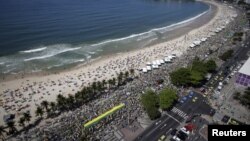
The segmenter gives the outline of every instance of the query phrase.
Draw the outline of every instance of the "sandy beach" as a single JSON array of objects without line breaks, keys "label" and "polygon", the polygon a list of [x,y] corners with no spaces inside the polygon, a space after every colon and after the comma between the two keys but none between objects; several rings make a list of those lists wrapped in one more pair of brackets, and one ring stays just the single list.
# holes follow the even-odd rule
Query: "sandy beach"
[{"label": "sandy beach", "polygon": [[44,100],[51,101],[55,101],[58,94],[66,96],[70,94],[74,94],[84,86],[88,85],[95,81],[107,80],[113,77],[116,77],[119,73],[133,68],[136,70],[136,74],[140,74],[139,69],[146,66],[146,63],[158,59],[163,59],[167,55],[175,54],[179,57],[188,50],[190,45],[197,39],[206,38],[214,35],[214,30],[219,27],[224,26],[226,27],[228,23],[230,23],[236,15],[236,11],[226,5],[219,4],[208,0],[207,3],[213,5],[209,12],[200,18],[202,19],[199,24],[192,23],[192,22],[178,29],[171,31],[167,41],[150,46],[146,48],[136,50],[112,55],[102,57],[87,64],[65,71],[47,75],[33,75],[25,77],[19,76],[14,76],[18,79],[7,79],[0,82],[0,124],[4,126],[3,116],[11,113],[16,114],[16,119],[23,112],[30,110],[32,117],[35,118],[34,110],[35,112],[37,106]]}]

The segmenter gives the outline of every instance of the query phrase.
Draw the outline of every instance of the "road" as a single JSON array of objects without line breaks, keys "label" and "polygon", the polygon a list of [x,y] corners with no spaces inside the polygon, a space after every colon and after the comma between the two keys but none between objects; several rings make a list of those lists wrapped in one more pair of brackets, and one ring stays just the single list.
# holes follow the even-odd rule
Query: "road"
[{"label": "road", "polygon": [[[171,129],[175,129],[182,123],[186,120],[186,117],[189,117],[195,114],[204,114],[209,115],[212,108],[207,104],[207,100],[201,94],[195,93],[194,92],[194,96],[192,98],[188,98],[183,104],[179,103],[175,105],[172,110],[165,112],[163,112],[163,116],[153,124],[149,127],[140,135],[134,140],[137,141],[154,141],[158,140],[164,133],[167,136],[169,134]],[[198,98],[196,102],[194,102],[191,100],[195,97],[197,97]],[[158,122],[161,121],[160,123]],[[157,125],[155,124],[158,123]],[[167,131],[167,135],[166,134]]]}]

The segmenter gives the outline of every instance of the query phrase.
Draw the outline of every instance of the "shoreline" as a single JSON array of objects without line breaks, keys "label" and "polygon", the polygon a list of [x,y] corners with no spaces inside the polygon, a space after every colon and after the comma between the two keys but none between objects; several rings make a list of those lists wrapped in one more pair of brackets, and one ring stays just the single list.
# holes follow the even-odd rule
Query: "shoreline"
[{"label": "shoreline", "polygon": [[[115,77],[117,73],[127,70],[131,68],[140,68],[144,65],[145,67],[146,62],[161,58],[166,54],[175,53],[179,56],[188,50],[188,47],[193,40],[197,37],[201,38],[200,35],[207,35],[213,27],[221,24],[219,19],[224,17],[222,15],[227,13],[226,11],[222,12],[223,6],[213,2],[209,2],[210,4],[214,3],[216,9],[213,16],[205,23],[195,28],[190,27],[186,27],[187,33],[182,33],[183,29],[179,29],[179,32],[173,30],[172,32],[183,34],[182,36],[178,36],[174,38],[164,42],[156,44],[146,48],[142,48],[137,50],[113,55],[106,56],[89,64],[70,70],[63,72],[59,72],[58,74],[42,75],[42,78],[38,75],[26,77],[22,79],[11,80],[3,82],[1,82],[0,93],[1,94],[8,89],[8,92],[2,95],[10,95],[10,91],[14,91],[14,97],[12,96],[12,101],[8,102],[8,105],[18,105],[12,109],[10,113],[13,113],[13,109],[17,109],[19,105],[24,105],[28,104],[31,105],[29,109],[25,109],[24,111],[29,110],[31,111],[31,115],[33,115],[37,104],[40,104],[41,100],[55,101],[57,95],[62,93],[65,97],[69,94],[74,94],[84,86],[90,84],[91,82],[110,78]],[[27,98],[28,100],[20,104],[15,104],[14,102],[23,98]],[[0,118],[1,118],[0,122],[2,125],[2,117],[5,113],[1,106],[0,109],[1,113]],[[20,95],[18,94],[22,94],[19,99],[16,95]],[[198,26],[192,23],[191,25]],[[188,29],[192,29],[189,32]]]},{"label": "shoreline", "polygon": [[[185,20],[187,20],[191,19],[197,16],[200,16],[187,22],[181,21],[174,24],[178,24],[172,27],[162,36],[164,36],[164,40],[149,43],[149,44],[144,47],[141,47],[129,49],[125,51],[123,51],[116,53],[111,53],[107,55],[102,55],[96,58],[94,58],[85,62],[81,64],[74,65],[74,64],[70,64],[68,65],[73,65],[68,68],[66,66],[60,69],[44,70],[36,72],[23,73],[0,75],[0,83],[5,82],[6,82],[18,79],[23,79],[33,77],[37,77],[37,76],[41,77],[53,75],[68,72],[70,72],[74,70],[89,66],[90,65],[97,62],[102,59],[106,59],[110,57],[116,57],[120,55],[120,54],[124,54],[133,52],[137,51],[154,46],[156,46],[161,43],[169,41],[179,37],[184,34],[186,34],[191,31],[202,26],[210,21],[215,15],[217,11],[217,10],[216,6],[209,3],[205,1],[197,0],[202,2],[208,5],[209,9],[195,16],[188,19]],[[167,28],[165,27],[160,27],[163,28]],[[202,14],[201,16],[198,15]],[[167,29],[169,25],[168,24]],[[183,23],[180,22],[185,22]],[[177,23],[182,23],[180,24]],[[145,33],[147,32],[142,32]]]}]

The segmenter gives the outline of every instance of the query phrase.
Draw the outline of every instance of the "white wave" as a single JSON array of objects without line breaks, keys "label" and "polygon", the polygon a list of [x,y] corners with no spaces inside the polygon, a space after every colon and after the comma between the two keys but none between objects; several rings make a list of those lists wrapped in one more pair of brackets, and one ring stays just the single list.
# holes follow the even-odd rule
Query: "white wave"
[{"label": "white wave", "polygon": [[25,62],[34,60],[38,60],[52,57],[54,56],[65,52],[77,50],[81,48],[82,47],[77,47],[75,48],[69,48],[62,50],[58,52],[53,53],[42,56],[35,57],[24,59]]},{"label": "white wave", "polygon": [[108,43],[120,41],[132,38],[144,35],[156,32],[157,31],[165,30],[170,28],[176,26],[186,23],[190,22],[200,17],[205,14],[209,11],[210,11],[211,7],[210,5],[210,8],[206,11],[202,12],[202,13],[195,16],[186,20],[176,23],[170,25],[165,27],[157,28],[152,29],[146,32],[139,33],[137,34],[133,34],[129,36],[121,38],[107,40],[99,43],[93,44],[90,46],[98,46],[103,45]]},{"label": "white wave", "polygon": [[66,65],[62,63],[60,64],[59,64],[47,67],[47,69],[55,68],[56,67],[60,67],[64,65]]},{"label": "white wave", "polygon": [[86,58],[89,59],[93,56],[90,55],[86,55]]},{"label": "white wave", "polygon": [[3,72],[5,74],[10,73],[10,72],[15,70],[17,68],[13,68],[9,69]]},{"label": "white wave", "polygon": [[46,47],[41,47],[43,48],[30,49],[32,50],[19,51],[22,53],[30,53],[39,52],[44,50],[48,48]]},{"label": "white wave", "polygon": [[88,54],[89,54],[93,55],[97,53],[95,52],[88,52]]},{"label": "white wave", "polygon": [[0,65],[4,65],[6,63],[4,62],[0,62]]},{"label": "white wave", "polygon": [[75,60],[74,63],[80,62],[84,62],[86,60],[84,59],[78,59],[80,60]]}]

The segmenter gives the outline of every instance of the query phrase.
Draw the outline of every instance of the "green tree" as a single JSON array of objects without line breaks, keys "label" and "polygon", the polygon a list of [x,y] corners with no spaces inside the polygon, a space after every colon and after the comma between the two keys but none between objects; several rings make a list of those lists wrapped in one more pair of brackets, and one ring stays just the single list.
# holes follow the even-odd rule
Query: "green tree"
[{"label": "green tree", "polygon": [[177,70],[170,73],[171,82],[175,85],[178,86],[187,86],[190,82],[190,78],[191,80],[190,76],[191,74],[189,69],[185,68],[179,68],[181,69],[177,69]]},{"label": "green tree", "polygon": [[97,89],[97,82],[93,82],[92,85],[92,89],[94,93],[95,93],[95,92]]},{"label": "green tree", "polygon": [[100,91],[101,91],[103,87],[101,86],[103,86],[101,82],[99,81],[97,81],[97,90]]},{"label": "green tree", "polygon": [[31,119],[31,117],[30,112],[25,112],[24,114],[23,112],[23,117],[25,120],[25,121],[29,123]]},{"label": "green tree", "polygon": [[151,90],[147,90],[146,93],[141,96],[141,100],[142,104],[146,111],[150,119],[152,119],[152,120],[157,118],[160,117],[160,112],[158,111],[159,101],[159,100],[156,94]]},{"label": "green tree", "polygon": [[219,57],[221,60],[226,61],[232,57],[233,56],[233,52],[235,52],[231,49],[225,52],[220,56]]},{"label": "green tree", "polygon": [[66,102],[66,98],[62,95],[60,93],[57,97],[57,102],[58,108],[61,108],[59,109],[64,110]]},{"label": "green tree", "polygon": [[13,121],[9,121],[11,122],[7,122],[7,126],[9,129],[9,133],[12,134],[16,132],[17,132],[17,130],[15,126],[15,122]]},{"label": "green tree", "polygon": [[193,86],[197,86],[201,85],[201,82],[205,79],[205,75],[201,72],[197,71],[193,70],[195,71],[191,71],[190,82]]},{"label": "green tree", "polygon": [[109,79],[108,82],[109,86],[108,84],[110,90],[110,88],[111,88],[113,84],[113,80],[111,79]]},{"label": "green tree", "polygon": [[41,102],[41,106],[45,108],[46,110],[47,112],[48,110],[48,105],[49,105],[48,101],[44,100]]},{"label": "green tree", "polygon": [[105,88],[107,83],[105,79],[103,80],[102,81],[102,87]]},{"label": "green tree", "polygon": [[200,60],[199,58],[195,58],[192,63],[191,70],[192,71],[198,72],[202,74],[200,75],[205,75],[207,72],[207,68],[205,64],[201,61]]},{"label": "green tree", "polygon": [[25,124],[25,120],[24,117],[21,117],[18,122],[20,127],[21,125],[24,129]]},{"label": "green tree", "polygon": [[250,108],[250,88],[247,88],[244,92],[244,93],[240,99],[241,104],[246,106],[246,107]]},{"label": "green tree", "polygon": [[49,105],[50,105],[50,109],[53,111],[56,110],[56,103],[54,102],[50,102]]},{"label": "green tree", "polygon": [[129,72],[127,70],[125,73],[125,78],[128,78],[129,76]]},{"label": "green tree", "polygon": [[69,94],[69,95],[66,101],[67,101],[67,105],[70,109],[71,108],[73,107],[75,103],[75,99],[73,95]]},{"label": "green tree", "polygon": [[165,110],[171,107],[175,100],[177,100],[178,96],[177,98],[177,94],[176,90],[170,88],[166,88],[162,90],[161,90],[159,94],[159,104],[161,109]]},{"label": "green tree", "polygon": [[44,113],[43,109],[41,107],[37,107],[36,112],[35,110],[36,116],[38,116],[42,117]]},{"label": "green tree", "polygon": [[134,69],[131,69],[129,70],[131,75],[134,76]]},{"label": "green tree", "polygon": [[5,135],[3,134],[8,132],[5,131],[5,127],[1,126],[0,127],[0,138],[4,141],[5,139]]},{"label": "green tree", "polygon": [[112,80],[112,84],[113,86],[116,85],[116,80],[115,76]]},{"label": "green tree", "polygon": [[207,71],[212,73],[213,72],[216,70],[217,66],[215,61],[211,59],[207,61],[205,65],[206,65]]}]

